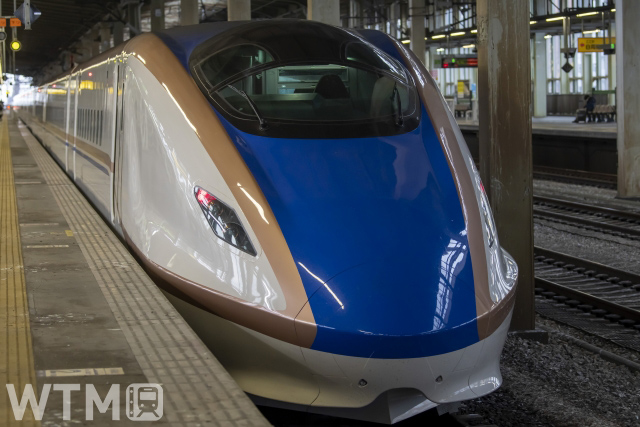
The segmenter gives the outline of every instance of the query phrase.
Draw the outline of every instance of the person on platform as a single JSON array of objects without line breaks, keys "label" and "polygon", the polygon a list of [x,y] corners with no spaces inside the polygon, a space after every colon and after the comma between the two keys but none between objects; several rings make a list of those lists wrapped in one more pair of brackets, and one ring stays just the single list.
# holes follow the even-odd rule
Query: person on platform
[{"label": "person on platform", "polygon": [[584,96],[584,108],[579,108],[576,112],[576,118],[573,123],[578,123],[582,121],[587,122],[595,122],[594,112],[596,101],[594,97],[588,94]]}]

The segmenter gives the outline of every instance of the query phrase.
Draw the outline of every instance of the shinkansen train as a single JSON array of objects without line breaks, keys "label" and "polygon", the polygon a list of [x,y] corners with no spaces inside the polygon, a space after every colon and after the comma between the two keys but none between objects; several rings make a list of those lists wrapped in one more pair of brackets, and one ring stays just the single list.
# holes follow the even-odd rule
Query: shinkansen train
[{"label": "shinkansen train", "polygon": [[433,407],[486,395],[501,385],[499,360],[511,317],[518,272],[514,259],[501,248],[485,191],[460,131],[430,75],[419,60],[398,41],[378,31],[338,28],[311,21],[274,20],[201,24],[140,35],[18,98],[20,117],[134,253],[170,299],[239,384],[257,403],[392,424]]}]

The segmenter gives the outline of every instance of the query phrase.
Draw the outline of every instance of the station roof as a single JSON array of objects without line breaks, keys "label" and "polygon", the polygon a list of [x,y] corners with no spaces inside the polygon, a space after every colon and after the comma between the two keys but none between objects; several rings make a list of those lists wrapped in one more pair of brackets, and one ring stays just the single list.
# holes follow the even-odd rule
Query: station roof
[{"label": "station roof", "polygon": [[[41,15],[33,25],[31,30],[25,30],[23,26],[18,29],[18,38],[22,43],[22,48],[16,55],[16,68],[18,74],[33,76],[46,66],[59,59],[60,54],[78,40],[97,23],[124,20],[121,0],[31,0],[31,4],[35,6],[41,11]],[[265,19],[283,16],[295,18],[306,16],[306,0],[251,0],[252,19]],[[202,0],[198,2],[205,6],[205,21],[218,21],[227,19],[226,0]],[[14,0],[0,0],[2,5],[2,16],[14,15]],[[140,0],[142,7],[141,15],[149,14],[150,0]],[[165,5],[179,5],[180,0],[165,0]],[[7,26],[8,40],[11,40],[11,31]],[[18,8],[24,0],[16,0]]]}]

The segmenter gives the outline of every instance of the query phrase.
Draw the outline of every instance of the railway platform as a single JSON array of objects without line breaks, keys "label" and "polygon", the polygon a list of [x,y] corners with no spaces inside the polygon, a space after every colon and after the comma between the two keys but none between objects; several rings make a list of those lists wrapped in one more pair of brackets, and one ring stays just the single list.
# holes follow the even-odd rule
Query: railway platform
[{"label": "railway platform", "polygon": [[[118,425],[139,425],[140,420],[156,421],[156,425],[185,425],[256,426],[269,425],[258,410],[167,300],[118,239],[24,125],[6,114],[0,125],[0,425],[111,425],[116,419]],[[30,389],[34,390],[30,405]]]},{"label": "railway platform", "polygon": [[[613,175],[617,173],[618,156],[617,147],[617,123],[572,123],[574,117],[560,116],[552,116],[544,118],[532,118],[532,159],[534,167],[552,168],[584,171]],[[464,119],[457,119],[458,124],[472,154],[477,161],[479,160],[479,129],[478,122]]]},{"label": "railway platform", "polygon": [[[610,139],[615,140],[617,136],[617,122],[605,122],[573,123],[574,117],[566,116],[548,116],[541,118],[532,117],[532,132],[533,136],[552,136],[587,139],[594,139],[605,140]],[[463,119],[457,119],[458,124],[463,132],[478,132],[478,121]]]}]

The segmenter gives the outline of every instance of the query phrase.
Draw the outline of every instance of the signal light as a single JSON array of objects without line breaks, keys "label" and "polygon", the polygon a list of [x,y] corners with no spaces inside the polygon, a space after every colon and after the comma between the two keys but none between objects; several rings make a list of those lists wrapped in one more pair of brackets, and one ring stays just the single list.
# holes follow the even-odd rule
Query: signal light
[{"label": "signal light", "polygon": [[20,41],[18,40],[13,40],[10,44],[10,46],[11,50],[15,51],[19,51],[20,50],[22,46]]}]

